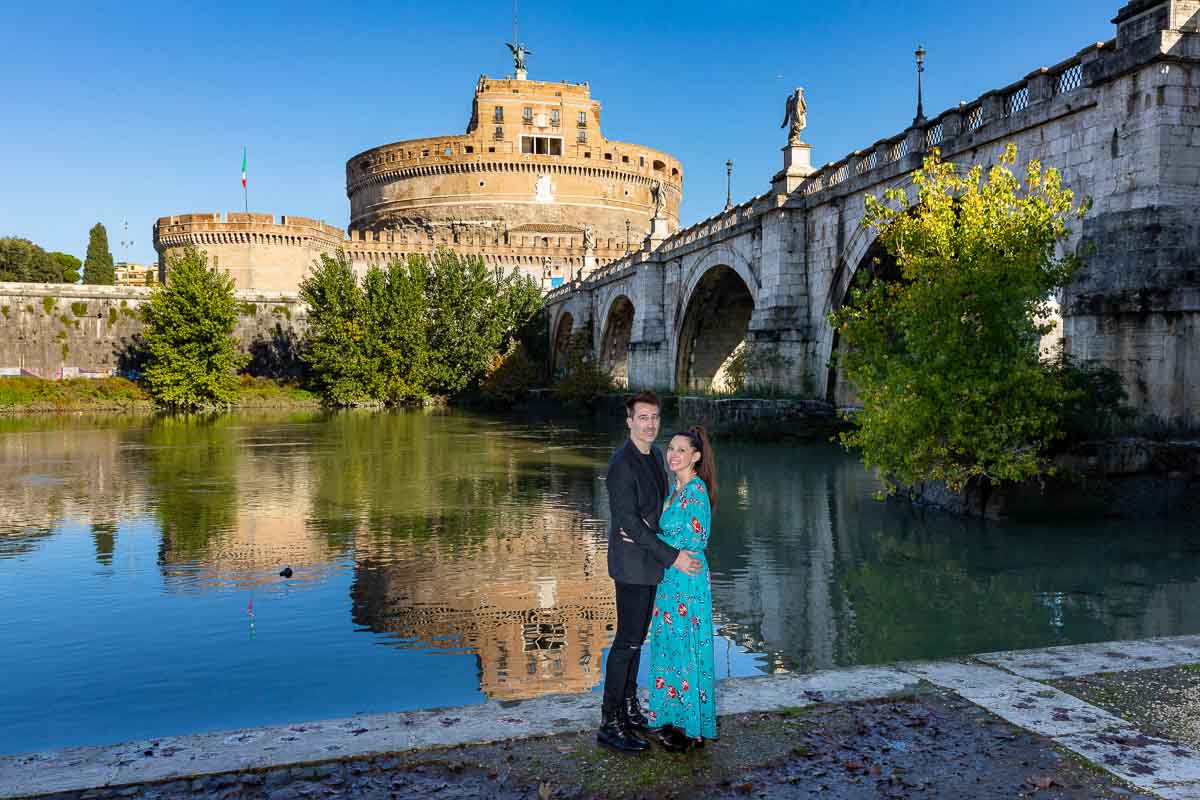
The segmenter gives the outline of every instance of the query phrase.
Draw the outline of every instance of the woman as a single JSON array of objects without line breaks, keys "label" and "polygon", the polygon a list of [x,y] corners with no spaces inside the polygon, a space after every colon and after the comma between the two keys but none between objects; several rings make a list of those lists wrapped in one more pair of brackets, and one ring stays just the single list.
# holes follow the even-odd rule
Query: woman
[{"label": "woman", "polygon": [[665,455],[668,467],[673,474],[673,485],[659,522],[659,537],[674,548],[694,551],[704,566],[695,577],[675,569],[668,569],[656,591],[650,633],[651,656],[649,712],[652,736],[668,749],[679,750],[702,745],[705,739],[716,737],[715,682],[713,648],[713,624],[708,566],[703,552],[708,544],[715,483],[715,459],[705,429],[697,426],[672,436]]}]

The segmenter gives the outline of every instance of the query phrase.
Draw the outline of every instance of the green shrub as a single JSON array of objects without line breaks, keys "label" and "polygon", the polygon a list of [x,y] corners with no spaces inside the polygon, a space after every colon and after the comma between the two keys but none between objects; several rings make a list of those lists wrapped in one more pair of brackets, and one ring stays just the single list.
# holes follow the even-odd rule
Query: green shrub
[{"label": "green shrub", "polygon": [[538,372],[529,358],[523,345],[514,339],[505,353],[496,356],[486,372],[481,388],[483,395],[495,403],[509,406],[523,397],[534,385],[538,377]]},{"label": "green shrub", "polygon": [[1058,375],[1061,382],[1066,388],[1065,396],[1059,411],[1061,424],[1067,444],[1088,439],[1102,438],[1125,433],[1136,416],[1136,410],[1127,403],[1128,397],[1119,374],[1116,370],[1088,361],[1079,362],[1068,356],[1061,344],[1050,366]]},{"label": "green shrub", "polygon": [[106,323],[108,327],[110,327],[115,324],[120,315],[115,307],[109,307],[107,314],[107,318]]},{"label": "green shrub", "polygon": [[41,302],[45,313],[51,315],[56,305],[56,300],[52,297],[43,297]]},{"label": "green shrub", "polygon": [[565,373],[551,389],[555,398],[570,405],[589,405],[599,397],[612,391],[614,387],[611,375],[604,371],[596,361],[590,357],[589,335],[585,330],[573,334],[567,346],[567,355]]},{"label": "green shrub", "polygon": [[752,393],[762,396],[774,396],[781,393],[776,377],[793,366],[793,360],[783,355],[773,346],[748,342],[742,344],[736,349],[725,365],[727,391],[734,394]]},{"label": "green shrub", "polygon": [[76,317],[84,317],[88,315],[88,304],[85,302],[74,302],[69,306]]},{"label": "green shrub", "polygon": [[244,316],[253,317],[257,315],[258,307],[256,303],[249,301],[242,301],[239,305],[239,315]]},{"label": "green shrub", "polygon": [[6,319],[10,317],[10,307],[6,305],[0,307],[0,311]]}]

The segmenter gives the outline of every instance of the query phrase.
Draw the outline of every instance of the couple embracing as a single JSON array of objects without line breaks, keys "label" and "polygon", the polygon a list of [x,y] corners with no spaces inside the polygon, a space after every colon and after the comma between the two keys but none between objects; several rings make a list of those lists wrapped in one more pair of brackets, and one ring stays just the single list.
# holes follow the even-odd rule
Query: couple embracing
[{"label": "couple embracing", "polygon": [[[616,583],[617,628],[608,656],[598,743],[622,752],[640,752],[649,748],[648,739],[671,751],[684,751],[716,736],[716,720],[711,589],[704,551],[708,542],[715,489],[715,458],[705,430],[699,426],[671,435],[665,456],[655,444],[660,425],[660,401],[651,391],[635,395],[626,402],[629,439],[614,455],[606,473],[611,515],[608,539],[609,574]],[[644,712],[638,699],[637,682],[641,653],[649,632],[649,706]]]}]

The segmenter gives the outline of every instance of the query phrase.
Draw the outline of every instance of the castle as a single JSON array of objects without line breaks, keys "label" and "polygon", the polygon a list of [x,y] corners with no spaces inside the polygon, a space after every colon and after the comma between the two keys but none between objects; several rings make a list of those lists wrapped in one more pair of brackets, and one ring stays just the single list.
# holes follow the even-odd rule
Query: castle
[{"label": "castle", "polygon": [[641,247],[647,238],[661,240],[677,229],[683,177],[680,162],[662,151],[604,138],[601,128],[601,103],[591,98],[589,85],[528,80],[522,48],[518,48],[515,77],[478,79],[466,134],[400,141],[376,147],[351,157],[346,163],[346,190],[351,206],[347,232],[316,219],[255,213],[193,213],[160,217],[153,228],[161,280],[166,280],[171,258],[190,245],[207,252],[211,264],[232,276],[238,289],[293,293],[318,256],[343,250],[359,274],[369,266],[445,247],[460,254],[479,256],[490,266],[531,276],[548,290]]}]

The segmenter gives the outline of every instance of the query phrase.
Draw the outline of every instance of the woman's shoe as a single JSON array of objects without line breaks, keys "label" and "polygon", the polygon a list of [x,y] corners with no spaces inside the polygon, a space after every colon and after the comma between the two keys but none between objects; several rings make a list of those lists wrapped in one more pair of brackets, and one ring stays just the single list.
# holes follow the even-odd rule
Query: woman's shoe
[{"label": "woman's shoe", "polygon": [[656,743],[668,752],[685,752],[688,747],[688,739],[684,733],[674,726],[670,724],[655,728],[648,728],[645,737]]}]

